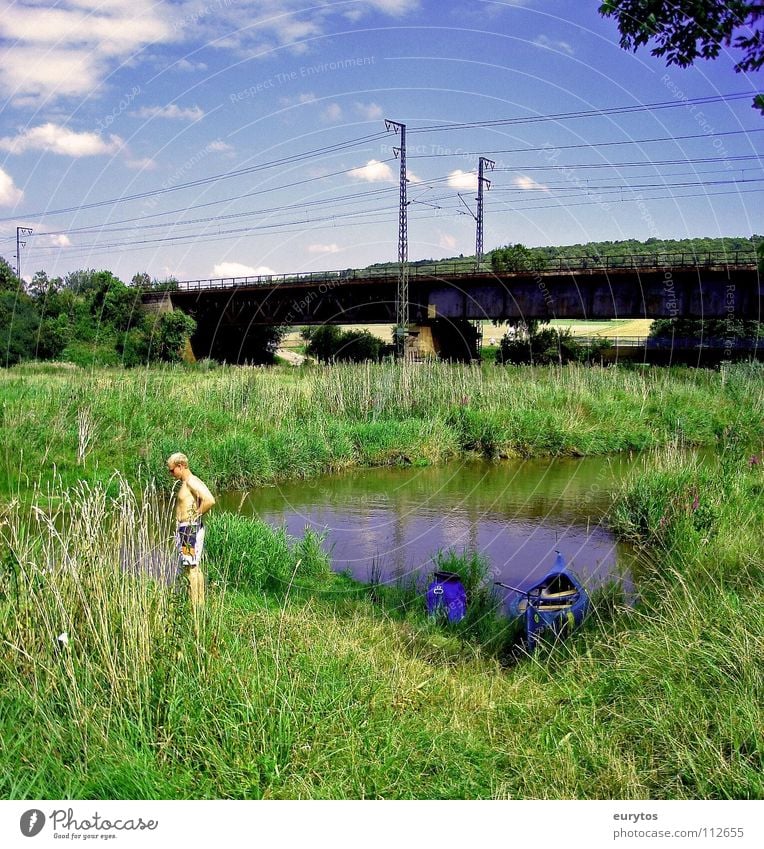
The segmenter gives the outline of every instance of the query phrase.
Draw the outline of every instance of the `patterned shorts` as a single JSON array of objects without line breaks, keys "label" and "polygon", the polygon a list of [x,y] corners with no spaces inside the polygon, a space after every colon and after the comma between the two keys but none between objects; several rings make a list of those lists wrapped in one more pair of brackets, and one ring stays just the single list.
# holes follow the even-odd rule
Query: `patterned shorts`
[{"label": "patterned shorts", "polygon": [[198,565],[202,555],[205,532],[204,525],[195,523],[178,523],[175,539],[179,557],[179,567],[190,567]]}]

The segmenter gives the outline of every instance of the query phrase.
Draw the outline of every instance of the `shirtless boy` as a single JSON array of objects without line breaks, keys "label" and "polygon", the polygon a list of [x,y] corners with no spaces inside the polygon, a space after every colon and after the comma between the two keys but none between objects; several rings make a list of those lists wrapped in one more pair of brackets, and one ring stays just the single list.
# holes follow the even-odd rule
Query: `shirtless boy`
[{"label": "shirtless boy", "polygon": [[167,469],[173,477],[181,482],[176,498],[176,541],[183,573],[189,579],[189,595],[192,606],[196,609],[204,604],[204,578],[199,566],[204,542],[204,529],[202,517],[215,503],[215,499],[208,488],[201,479],[191,473],[186,455],[177,451],[167,459]]}]

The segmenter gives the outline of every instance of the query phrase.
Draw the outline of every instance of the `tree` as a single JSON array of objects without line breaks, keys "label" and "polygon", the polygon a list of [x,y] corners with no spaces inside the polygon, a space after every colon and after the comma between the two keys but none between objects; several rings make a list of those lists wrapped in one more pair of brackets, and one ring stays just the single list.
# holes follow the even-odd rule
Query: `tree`
[{"label": "tree", "polygon": [[509,272],[534,271],[543,270],[547,262],[546,257],[538,251],[532,250],[520,243],[513,245],[495,249],[491,254],[491,266],[493,271],[498,272],[505,271]]},{"label": "tree", "polygon": [[[665,57],[667,65],[690,66],[698,59],[716,59],[724,47],[731,47],[742,52],[742,58],[735,66],[735,72],[751,72],[759,70],[764,64],[764,31],[759,23],[764,17],[764,5],[740,0],[695,0],[683,3],[676,0],[607,0],[598,7],[602,16],[615,18],[619,29],[621,48],[633,51],[653,40],[652,56]],[[764,95],[759,94],[753,99],[754,106],[764,114]]]},{"label": "tree", "polygon": [[34,358],[39,334],[40,318],[33,301],[21,290],[14,292],[0,287],[0,365],[5,366],[13,365],[21,361]]},{"label": "tree", "polygon": [[4,258],[0,257],[0,291],[13,292],[19,291],[20,286],[20,282],[14,271],[8,262]]},{"label": "tree", "polygon": [[180,310],[172,310],[172,311],[159,314],[153,323],[150,341],[149,353],[151,360],[159,360],[167,362],[177,362],[181,361],[186,344],[196,328],[196,323],[193,318]]}]

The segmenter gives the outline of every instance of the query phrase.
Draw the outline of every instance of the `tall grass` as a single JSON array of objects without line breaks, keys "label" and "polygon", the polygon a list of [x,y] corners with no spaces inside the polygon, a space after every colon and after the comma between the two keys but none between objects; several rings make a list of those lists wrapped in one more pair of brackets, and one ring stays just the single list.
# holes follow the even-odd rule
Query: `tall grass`
[{"label": "tall grass", "polygon": [[[392,615],[327,573],[318,540],[291,540],[257,523],[220,518],[209,526],[206,568],[212,579],[204,616],[196,619],[181,592],[165,579],[171,551],[168,517],[152,494],[138,496],[120,479],[108,487],[81,487],[55,502],[38,495],[39,510],[17,501],[6,505],[0,518],[3,552],[0,580],[0,792],[4,798],[359,798],[364,797],[509,798],[764,798],[762,737],[764,605],[761,574],[762,481],[760,468],[738,456],[714,484],[701,469],[672,460],[631,483],[616,511],[619,527],[649,548],[659,530],[665,539],[640,578],[641,602],[610,617],[594,617],[568,640],[505,668],[469,633],[434,627],[420,605]],[[711,518],[688,536],[684,524],[699,512],[686,499],[701,483]],[[65,630],[70,642],[61,648],[56,638]]]},{"label": "tall grass", "polygon": [[[739,367],[718,373],[684,370],[480,369],[427,365],[321,369],[275,373],[246,369],[68,372],[13,369],[0,374],[4,506],[0,507],[0,795],[5,798],[407,798],[764,798],[764,675],[764,570],[763,385],[760,367]],[[201,475],[215,485],[240,485],[358,463],[430,461],[464,449],[493,453],[556,451],[579,453],[676,442],[720,445],[720,466],[712,471],[671,448],[646,462],[613,504],[612,525],[642,551],[636,606],[612,604],[568,640],[505,667],[477,629],[486,619],[447,631],[426,620],[421,599],[396,610],[378,604],[341,577],[331,576],[319,537],[299,539],[239,517],[210,516],[204,567],[211,581],[204,614],[196,617],[175,582],[169,503],[162,493],[136,486],[146,472],[159,474],[164,456],[181,447],[191,454]],[[86,408],[94,427],[86,443],[76,413]],[[483,569],[479,559],[463,564],[474,577]],[[755,439],[760,449],[742,452]]]},{"label": "tall grass", "polygon": [[436,463],[468,450],[490,457],[548,454],[587,455],[660,446],[678,437],[691,445],[716,445],[734,436],[746,442],[764,435],[764,383],[760,364],[736,366],[723,371],[568,367],[480,367],[425,363],[421,364],[344,365],[322,368],[280,370],[221,368],[210,371],[161,368],[142,371],[53,369],[28,366],[0,371],[0,491],[9,492],[18,487],[20,474],[27,482],[46,481],[54,467],[67,483],[80,479],[105,482],[116,468],[132,480],[163,476],[163,460],[175,450],[183,450],[193,459],[195,470],[214,488],[246,488],[290,477],[305,477],[359,465]]}]

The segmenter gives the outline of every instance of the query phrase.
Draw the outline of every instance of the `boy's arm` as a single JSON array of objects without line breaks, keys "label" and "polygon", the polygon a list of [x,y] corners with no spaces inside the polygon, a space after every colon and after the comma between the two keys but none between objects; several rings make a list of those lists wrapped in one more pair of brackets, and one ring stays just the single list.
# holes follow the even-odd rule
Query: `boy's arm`
[{"label": "boy's arm", "polygon": [[196,501],[198,515],[202,516],[216,503],[214,497],[206,485],[198,477],[192,476],[187,481],[190,490]]}]

